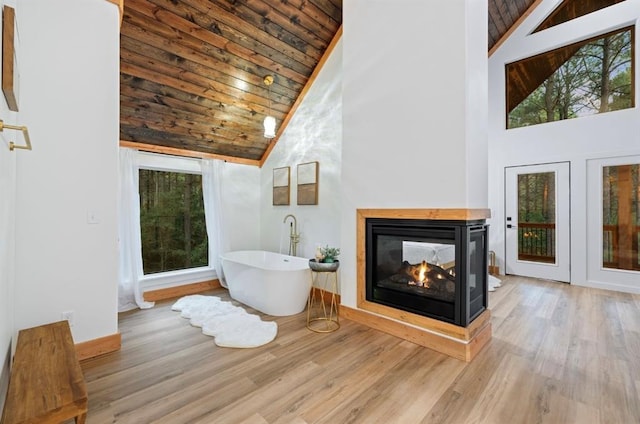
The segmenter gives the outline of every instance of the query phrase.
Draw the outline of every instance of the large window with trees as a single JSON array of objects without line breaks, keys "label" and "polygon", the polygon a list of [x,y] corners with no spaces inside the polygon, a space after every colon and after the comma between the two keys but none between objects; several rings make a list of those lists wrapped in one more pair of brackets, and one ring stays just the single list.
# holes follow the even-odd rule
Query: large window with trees
[{"label": "large window with trees", "polygon": [[139,169],[140,216],[143,269],[145,275],[163,272],[208,266],[208,242],[206,229],[202,188],[202,176],[189,173]]},{"label": "large window with trees", "polygon": [[634,27],[628,27],[620,30],[574,44],[506,65],[507,91],[507,128],[514,128],[573,118],[634,107],[634,65],[633,61],[634,39]]}]

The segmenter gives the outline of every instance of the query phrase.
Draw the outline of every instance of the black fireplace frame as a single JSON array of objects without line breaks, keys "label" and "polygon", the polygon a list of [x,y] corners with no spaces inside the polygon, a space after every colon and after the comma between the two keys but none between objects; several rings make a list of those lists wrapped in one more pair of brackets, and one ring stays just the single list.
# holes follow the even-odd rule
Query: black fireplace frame
[{"label": "black fireplace frame", "polygon": [[[393,218],[365,218],[365,297],[367,301],[447,322],[465,328],[484,311],[488,308],[488,226],[484,219],[464,220],[416,219]],[[376,235],[399,235],[411,231],[413,235],[405,238],[408,240],[423,241],[437,235],[439,240],[449,240],[455,242],[455,292],[453,304],[434,299],[415,296],[380,287],[373,283],[374,269],[374,259],[377,254]],[[480,286],[475,297],[471,299],[471,289],[468,284],[470,269],[470,244],[472,235],[481,237],[481,242],[484,253],[481,257],[482,278],[475,283]]]}]

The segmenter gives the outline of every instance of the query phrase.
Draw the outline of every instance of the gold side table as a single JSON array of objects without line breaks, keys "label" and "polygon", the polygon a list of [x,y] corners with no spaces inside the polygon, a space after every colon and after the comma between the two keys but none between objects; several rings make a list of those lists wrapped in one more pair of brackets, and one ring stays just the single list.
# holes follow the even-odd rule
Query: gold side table
[{"label": "gold side table", "polygon": [[337,301],[338,283],[338,279],[337,268],[331,271],[319,270],[314,270],[312,266],[311,275],[312,284],[307,307],[307,328],[312,331],[320,333],[326,333],[335,331],[340,327],[339,318],[339,306]]}]

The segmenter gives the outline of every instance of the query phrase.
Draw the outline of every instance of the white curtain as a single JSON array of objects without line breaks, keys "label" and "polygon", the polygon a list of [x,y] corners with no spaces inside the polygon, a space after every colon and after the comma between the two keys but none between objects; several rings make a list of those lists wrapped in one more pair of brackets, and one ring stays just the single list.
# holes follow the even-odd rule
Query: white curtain
[{"label": "white curtain", "polygon": [[225,222],[223,217],[221,188],[223,184],[223,173],[224,161],[209,159],[203,159],[201,163],[204,207],[205,211],[205,217],[209,247],[209,262],[214,268],[220,282],[223,287],[227,288],[222,269],[220,256],[230,250],[228,239],[223,223]]},{"label": "white curtain", "polygon": [[155,303],[144,301],[140,287],[140,280],[143,275],[141,238],[140,219],[139,186],[139,179],[137,159],[137,153],[136,149],[120,148],[120,158],[119,229],[119,268],[118,309],[121,312],[137,308],[147,309],[153,307]]}]

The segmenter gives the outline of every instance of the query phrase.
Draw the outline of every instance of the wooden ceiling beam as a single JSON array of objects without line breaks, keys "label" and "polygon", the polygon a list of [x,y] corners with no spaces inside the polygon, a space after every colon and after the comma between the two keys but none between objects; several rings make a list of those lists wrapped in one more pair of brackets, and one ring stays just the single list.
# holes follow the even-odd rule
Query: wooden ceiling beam
[{"label": "wooden ceiling beam", "polygon": [[226,162],[241,164],[255,166],[259,166],[259,161],[231,156],[218,154],[208,153],[181,148],[176,148],[172,147],[155,145],[151,144],[125,140],[120,140],[119,147],[131,148],[143,151],[185,157],[199,158],[204,159],[214,159],[223,160]]}]

